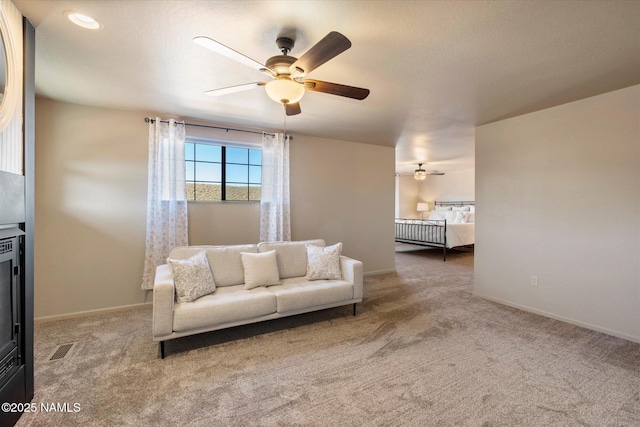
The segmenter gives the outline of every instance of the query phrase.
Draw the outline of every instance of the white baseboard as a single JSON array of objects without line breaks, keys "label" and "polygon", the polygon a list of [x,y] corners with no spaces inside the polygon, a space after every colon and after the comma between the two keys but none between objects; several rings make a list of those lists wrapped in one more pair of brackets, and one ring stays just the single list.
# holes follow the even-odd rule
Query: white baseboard
[{"label": "white baseboard", "polygon": [[369,276],[382,275],[380,274],[395,273],[396,271],[396,269],[394,267],[393,269],[381,270],[366,272],[362,275],[365,277]]},{"label": "white baseboard", "polygon": [[627,334],[581,321],[530,307],[514,303],[485,295],[473,291],[473,296],[504,305],[525,311],[543,316],[599,332],[627,340],[633,342],[640,343],[640,337]]},{"label": "white baseboard", "polygon": [[38,317],[34,319],[34,323],[43,323],[53,321],[77,318],[87,316],[129,310],[153,305],[150,301],[145,303],[135,304],[102,309],[97,309],[70,313],[61,315],[57,315]]}]

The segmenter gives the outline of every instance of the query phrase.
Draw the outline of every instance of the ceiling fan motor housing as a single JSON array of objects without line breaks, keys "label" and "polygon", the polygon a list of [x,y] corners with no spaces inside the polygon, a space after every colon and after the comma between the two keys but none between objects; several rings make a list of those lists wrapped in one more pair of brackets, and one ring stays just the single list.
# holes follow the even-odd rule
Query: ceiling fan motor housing
[{"label": "ceiling fan motor housing", "polygon": [[297,61],[297,58],[291,56],[285,55],[280,55],[271,57],[267,60],[265,66],[273,72],[275,76],[282,75],[290,76],[290,67],[293,63]]}]

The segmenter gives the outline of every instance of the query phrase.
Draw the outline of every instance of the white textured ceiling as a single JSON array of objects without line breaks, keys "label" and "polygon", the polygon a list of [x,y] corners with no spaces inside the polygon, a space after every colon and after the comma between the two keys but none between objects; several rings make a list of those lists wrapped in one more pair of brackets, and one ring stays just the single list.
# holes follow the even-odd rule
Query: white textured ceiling
[{"label": "white textured ceiling", "polygon": [[[311,78],[371,89],[368,99],[360,101],[309,91],[301,101],[302,114],[286,118],[289,132],[396,147],[396,172],[411,172],[420,161],[429,169],[455,170],[474,166],[474,126],[640,83],[640,1],[241,1],[151,0],[121,1],[47,1],[13,0],[20,10],[36,27],[36,90],[39,95],[73,103],[157,112],[163,114],[273,130],[283,128],[283,108],[269,99],[262,88],[218,97],[204,96],[204,90],[263,80],[265,75],[192,43],[194,36],[206,35],[262,63],[269,57],[279,53],[274,41],[279,34],[293,36],[297,42],[291,54],[297,58],[330,31],[340,31],[352,41],[353,47],[310,73]],[[103,23],[101,31],[82,30],[67,21],[63,12],[71,10],[89,14]]]}]

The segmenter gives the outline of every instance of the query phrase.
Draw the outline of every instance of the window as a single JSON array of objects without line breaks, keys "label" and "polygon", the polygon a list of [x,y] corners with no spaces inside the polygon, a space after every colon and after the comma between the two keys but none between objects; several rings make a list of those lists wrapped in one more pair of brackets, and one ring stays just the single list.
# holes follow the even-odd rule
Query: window
[{"label": "window", "polygon": [[186,141],[185,146],[186,176],[187,200],[194,201],[233,201],[260,200],[261,192],[262,150],[257,149],[241,148]]}]

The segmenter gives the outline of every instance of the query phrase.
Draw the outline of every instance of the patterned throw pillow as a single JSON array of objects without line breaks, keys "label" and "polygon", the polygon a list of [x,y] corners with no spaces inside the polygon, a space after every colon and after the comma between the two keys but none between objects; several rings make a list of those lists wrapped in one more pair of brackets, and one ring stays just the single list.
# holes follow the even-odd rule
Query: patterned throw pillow
[{"label": "patterned throw pillow", "polygon": [[185,260],[181,260],[168,258],[167,260],[171,268],[173,275],[177,298],[180,303],[193,301],[200,297],[208,294],[214,292],[216,288],[205,251],[201,251]]},{"label": "patterned throw pillow", "polygon": [[334,280],[342,278],[340,263],[341,252],[343,244],[339,243],[326,247],[322,247],[311,245],[306,245],[308,259],[307,270],[307,279],[312,280],[319,280],[321,279]]}]

